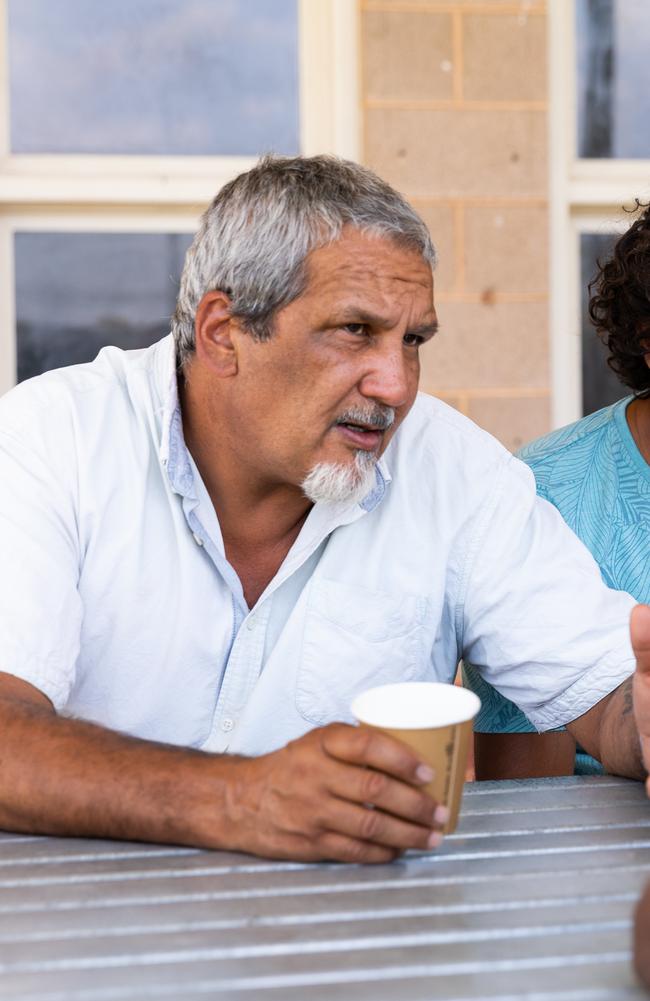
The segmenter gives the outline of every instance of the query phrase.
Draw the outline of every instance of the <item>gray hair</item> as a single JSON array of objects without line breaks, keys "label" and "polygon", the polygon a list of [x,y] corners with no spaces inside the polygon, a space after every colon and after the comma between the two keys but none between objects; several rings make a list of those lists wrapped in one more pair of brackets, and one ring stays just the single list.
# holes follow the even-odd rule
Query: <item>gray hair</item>
[{"label": "gray hair", "polygon": [[201,300],[208,291],[219,290],[230,296],[231,311],[258,340],[271,337],[274,315],[301,295],[307,284],[306,256],[340,237],[343,227],[349,224],[361,231],[392,239],[402,247],[417,252],[435,268],[436,253],[425,223],[403,197],[370,170],[352,162],[325,155],[308,158],[265,156],[255,167],[223,186],[202,218],[201,225],[187,254],[172,325],[179,365],[187,363],[195,349],[194,315]]}]

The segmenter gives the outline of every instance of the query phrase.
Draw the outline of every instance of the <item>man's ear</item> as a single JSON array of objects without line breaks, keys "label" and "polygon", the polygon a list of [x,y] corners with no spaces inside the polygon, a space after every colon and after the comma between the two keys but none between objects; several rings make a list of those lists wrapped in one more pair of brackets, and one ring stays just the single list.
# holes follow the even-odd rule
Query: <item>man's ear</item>
[{"label": "man's ear", "polygon": [[230,316],[230,299],[226,293],[218,290],[207,292],[198,305],[195,316],[196,357],[214,373],[222,378],[237,375],[238,367],[236,340],[232,335],[238,322]]}]

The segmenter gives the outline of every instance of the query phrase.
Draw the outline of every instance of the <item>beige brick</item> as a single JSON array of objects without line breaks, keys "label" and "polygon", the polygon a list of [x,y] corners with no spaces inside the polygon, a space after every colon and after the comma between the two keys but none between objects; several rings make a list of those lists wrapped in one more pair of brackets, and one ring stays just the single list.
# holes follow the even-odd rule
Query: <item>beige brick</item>
[{"label": "beige brick", "polygon": [[368,11],[363,15],[363,41],[364,95],[371,99],[450,99],[453,91],[452,64],[452,20],[449,15],[424,12]]},{"label": "beige brick", "polygon": [[548,286],[548,210],[546,205],[513,205],[505,203],[498,206],[466,205],[464,211],[464,240],[465,286],[467,291],[487,295],[503,292],[546,293]]},{"label": "beige brick", "polygon": [[501,441],[510,451],[515,451],[528,442],[550,430],[550,399],[546,397],[512,397],[470,398],[469,409],[470,418]]},{"label": "beige brick", "polygon": [[497,9],[506,8],[524,14],[545,9],[545,0],[362,0],[363,6],[368,9],[388,7],[393,8],[402,6],[406,7],[447,8],[454,7],[460,9],[476,7],[487,10],[493,8]]},{"label": "beige brick", "polygon": [[[546,0],[455,0],[455,5],[462,9],[467,9],[480,8],[481,10],[490,11],[494,9],[499,12],[502,12],[504,8],[509,12],[515,13],[518,16],[525,17],[529,14],[543,12],[547,9]],[[433,7],[439,3],[444,5],[444,0],[434,0]]]},{"label": "beige brick", "polygon": [[510,388],[547,388],[549,376],[549,352],[547,330],[547,307],[545,303],[499,303],[491,305],[445,302],[438,302],[437,309],[441,330],[422,351],[421,389],[430,392],[441,391],[450,395],[459,390]]},{"label": "beige brick", "polygon": [[547,186],[546,142],[546,113],[537,111],[455,111],[368,109],[365,120],[366,130],[365,162],[398,190],[409,193],[411,197],[508,196],[545,197]]},{"label": "beige brick", "polygon": [[454,205],[447,203],[429,203],[412,200],[413,206],[427,224],[438,254],[438,264],[435,274],[435,287],[437,292],[445,292],[454,288],[456,268],[455,223],[454,217],[455,213]]},{"label": "beige brick", "polygon": [[468,100],[489,100],[543,101],[547,98],[546,79],[546,18],[542,16],[482,15],[468,15],[463,18],[463,97]]}]

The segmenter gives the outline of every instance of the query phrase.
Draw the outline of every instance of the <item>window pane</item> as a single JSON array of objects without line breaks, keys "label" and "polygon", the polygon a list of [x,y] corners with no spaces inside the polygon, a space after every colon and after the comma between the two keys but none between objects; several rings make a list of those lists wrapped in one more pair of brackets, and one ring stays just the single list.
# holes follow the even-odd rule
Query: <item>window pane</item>
[{"label": "window pane", "polygon": [[18,233],[15,238],[16,309],[17,317],[17,364],[19,381],[53,368],[93,360],[102,346],[111,344],[124,348],[144,347],[168,333],[185,253],[192,239],[191,234],[138,234]]},{"label": "window pane", "polygon": [[589,297],[588,284],[597,273],[597,261],[607,259],[620,234],[582,234],[581,239],[581,289],[583,414],[587,415],[628,395],[631,391],[622,384],[607,364],[607,350],[596,333],[588,315],[588,305]]},{"label": "window pane", "polygon": [[648,85],[648,53],[650,49],[650,3],[646,0],[577,0],[577,57],[578,155],[582,157],[641,158],[650,157],[650,89]]},{"label": "window pane", "polygon": [[111,0],[105,3],[88,0],[9,0],[10,114],[12,152],[20,153],[174,154],[199,155],[254,155],[268,151],[288,153],[298,152],[297,0]]}]

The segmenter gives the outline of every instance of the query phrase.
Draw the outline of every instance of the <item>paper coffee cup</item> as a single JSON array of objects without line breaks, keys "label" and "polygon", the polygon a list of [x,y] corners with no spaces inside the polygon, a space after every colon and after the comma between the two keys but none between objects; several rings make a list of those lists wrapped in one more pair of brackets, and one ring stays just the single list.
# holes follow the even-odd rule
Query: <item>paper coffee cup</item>
[{"label": "paper coffee cup", "polygon": [[472,732],[472,721],[480,709],[480,699],[472,692],[451,684],[413,682],[385,685],[367,690],[355,698],[351,707],[352,714],[361,724],[381,730],[411,746],[434,771],[433,781],[424,787],[436,802],[444,804],[450,812],[449,820],[443,829],[445,834],[453,832],[457,824]]}]

